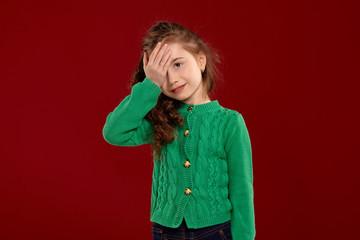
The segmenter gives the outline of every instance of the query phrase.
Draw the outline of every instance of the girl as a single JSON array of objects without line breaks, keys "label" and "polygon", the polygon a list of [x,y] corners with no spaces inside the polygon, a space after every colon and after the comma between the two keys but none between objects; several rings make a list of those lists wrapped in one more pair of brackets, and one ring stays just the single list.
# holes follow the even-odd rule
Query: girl
[{"label": "girl", "polygon": [[255,229],[252,157],[250,140],[243,116],[237,111],[222,107],[217,100],[211,100],[209,96],[217,72],[215,64],[218,59],[217,55],[203,42],[197,34],[177,23],[159,22],[150,28],[142,44],[143,53],[138,66],[133,75],[131,94],[125,97],[115,109],[108,114],[103,130],[104,139],[110,144],[118,146],[137,146],[149,143],[153,150],[154,163],[152,180],[151,213],[150,219],[153,223],[152,230],[153,239],[200,239],[204,240],[217,239],[251,240],[255,239]]}]

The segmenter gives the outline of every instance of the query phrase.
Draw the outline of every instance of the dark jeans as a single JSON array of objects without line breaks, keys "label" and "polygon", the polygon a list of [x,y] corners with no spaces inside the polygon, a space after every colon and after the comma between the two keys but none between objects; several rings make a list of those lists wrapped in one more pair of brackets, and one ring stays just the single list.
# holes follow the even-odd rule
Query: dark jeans
[{"label": "dark jeans", "polygon": [[184,218],[181,224],[178,228],[171,228],[158,224],[154,222],[152,228],[153,240],[167,240],[174,239],[178,240],[182,239],[191,240],[199,239],[204,240],[232,240],[231,231],[231,220],[220,224],[215,225],[197,229],[191,229],[187,228]]}]

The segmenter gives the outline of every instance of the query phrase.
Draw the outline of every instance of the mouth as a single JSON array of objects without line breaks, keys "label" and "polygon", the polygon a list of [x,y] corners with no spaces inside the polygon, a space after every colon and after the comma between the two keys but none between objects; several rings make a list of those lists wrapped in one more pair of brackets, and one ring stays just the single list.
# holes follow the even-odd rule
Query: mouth
[{"label": "mouth", "polygon": [[181,92],[184,88],[186,84],[185,84],[183,85],[182,85],[179,87],[172,90],[171,91],[171,92],[176,93],[177,93]]}]

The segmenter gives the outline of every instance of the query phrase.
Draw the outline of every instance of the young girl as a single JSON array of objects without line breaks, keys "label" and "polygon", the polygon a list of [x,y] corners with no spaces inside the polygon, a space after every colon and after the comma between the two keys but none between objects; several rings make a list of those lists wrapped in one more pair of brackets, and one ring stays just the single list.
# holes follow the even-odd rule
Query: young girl
[{"label": "young girl", "polygon": [[211,100],[209,94],[212,89],[216,74],[215,62],[218,56],[196,34],[178,23],[160,22],[151,27],[142,44],[143,54],[133,76],[131,94],[125,97],[121,102],[107,117],[103,130],[104,139],[110,144],[118,146],[137,146],[148,143],[154,150],[151,204],[151,215],[153,239],[200,239],[204,240],[217,239],[251,240],[255,239],[255,227],[252,158],[250,139],[243,116],[237,111],[222,107],[217,100]]}]

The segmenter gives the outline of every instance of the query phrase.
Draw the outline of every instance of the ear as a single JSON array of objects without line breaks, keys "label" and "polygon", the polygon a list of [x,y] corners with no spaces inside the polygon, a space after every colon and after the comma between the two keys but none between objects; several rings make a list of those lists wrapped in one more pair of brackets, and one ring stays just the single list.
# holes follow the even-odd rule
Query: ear
[{"label": "ear", "polygon": [[200,51],[198,55],[198,64],[200,69],[204,69],[206,65],[206,56],[204,52],[202,51]]}]

